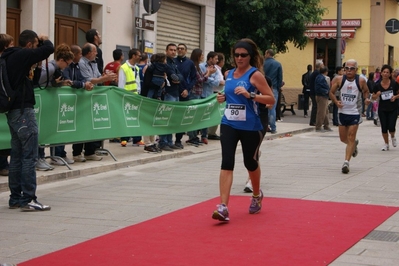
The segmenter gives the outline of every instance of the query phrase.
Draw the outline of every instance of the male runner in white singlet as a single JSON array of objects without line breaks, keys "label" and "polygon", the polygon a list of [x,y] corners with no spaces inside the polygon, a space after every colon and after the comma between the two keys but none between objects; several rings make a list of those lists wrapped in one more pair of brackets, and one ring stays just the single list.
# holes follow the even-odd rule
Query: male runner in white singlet
[{"label": "male runner in white singlet", "polygon": [[[357,75],[358,65],[356,60],[351,59],[346,62],[345,67],[346,74],[342,76],[338,76],[333,79],[329,95],[331,100],[338,106],[338,114],[339,134],[341,142],[346,144],[345,160],[342,169],[342,173],[349,174],[349,162],[352,156],[356,157],[358,153],[357,146],[359,141],[356,138],[358,127],[362,121],[361,114],[362,98],[361,94],[362,92],[367,106],[370,102],[369,97],[369,91],[365,79],[361,78]],[[335,95],[335,94],[338,89],[339,93],[339,101]]]}]

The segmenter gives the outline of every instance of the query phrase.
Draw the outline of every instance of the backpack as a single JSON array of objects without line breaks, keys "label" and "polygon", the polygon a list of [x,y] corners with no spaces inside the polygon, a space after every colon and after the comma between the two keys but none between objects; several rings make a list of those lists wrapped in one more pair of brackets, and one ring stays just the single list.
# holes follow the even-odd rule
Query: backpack
[{"label": "backpack", "polygon": [[154,66],[153,65],[149,65],[146,70],[144,74],[144,76],[141,91],[140,95],[144,96],[146,97],[151,86],[151,82],[153,77]]},{"label": "backpack", "polygon": [[7,71],[6,62],[5,58],[1,57],[0,58],[0,113],[5,113],[9,111],[15,99],[18,90],[14,90],[11,86],[8,76]]}]

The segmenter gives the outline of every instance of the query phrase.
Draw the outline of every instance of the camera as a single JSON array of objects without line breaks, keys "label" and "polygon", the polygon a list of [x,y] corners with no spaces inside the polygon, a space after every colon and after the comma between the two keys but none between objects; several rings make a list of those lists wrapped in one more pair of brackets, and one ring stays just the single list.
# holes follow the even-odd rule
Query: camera
[{"label": "camera", "polygon": [[62,73],[61,69],[56,69],[53,75],[53,77],[55,80],[61,77],[61,81],[62,80],[64,79],[63,75],[63,71]]},{"label": "camera", "polygon": [[44,43],[44,42],[41,38],[40,40],[39,38],[37,47],[41,47]]}]

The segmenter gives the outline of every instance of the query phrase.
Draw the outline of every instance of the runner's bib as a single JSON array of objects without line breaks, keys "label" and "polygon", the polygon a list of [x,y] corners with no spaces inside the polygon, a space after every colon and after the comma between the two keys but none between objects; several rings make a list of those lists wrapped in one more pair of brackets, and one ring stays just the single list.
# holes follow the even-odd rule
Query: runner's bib
[{"label": "runner's bib", "polygon": [[243,104],[229,104],[226,108],[224,113],[226,118],[229,120],[234,121],[246,121],[246,106]]},{"label": "runner's bib", "polygon": [[385,91],[381,92],[381,99],[384,100],[389,100],[394,96],[393,91],[394,90],[387,90],[389,91]]}]

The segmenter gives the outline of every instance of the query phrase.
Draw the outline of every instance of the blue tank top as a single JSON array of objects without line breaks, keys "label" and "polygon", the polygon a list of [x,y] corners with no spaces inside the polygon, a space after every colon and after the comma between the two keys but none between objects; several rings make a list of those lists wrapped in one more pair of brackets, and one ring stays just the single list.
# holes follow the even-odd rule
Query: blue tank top
[{"label": "blue tank top", "polygon": [[253,92],[257,93],[258,91],[250,82],[250,76],[258,69],[253,67],[239,78],[235,79],[233,75],[236,69],[233,69],[229,71],[225,84],[225,88],[224,92],[226,97],[226,106],[224,115],[222,119],[221,123],[228,125],[235,129],[251,131],[258,131],[263,129],[259,116],[258,103],[251,99],[246,98],[244,95],[236,95],[234,91],[236,87],[241,86],[247,89],[248,92]]}]

